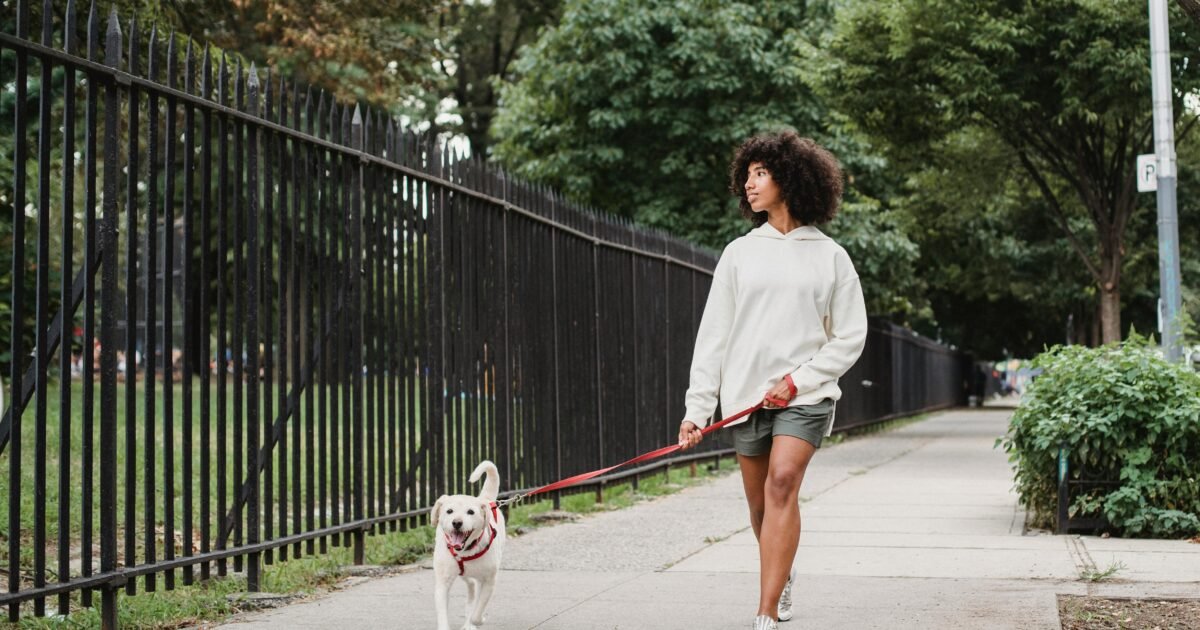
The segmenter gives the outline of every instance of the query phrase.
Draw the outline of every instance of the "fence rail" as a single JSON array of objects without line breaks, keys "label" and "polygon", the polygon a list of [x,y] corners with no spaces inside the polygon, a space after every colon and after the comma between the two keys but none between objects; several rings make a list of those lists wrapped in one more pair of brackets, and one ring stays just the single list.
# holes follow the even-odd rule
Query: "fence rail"
[{"label": "fence rail", "polygon": [[[518,181],[474,158],[462,158],[386,117],[199,48],[194,41],[100,18],[94,5],[80,25],[73,0],[58,14],[43,4],[40,40],[31,39],[31,7],[18,1],[11,32],[0,32],[0,85],[12,86],[13,113],[0,122],[0,142],[14,159],[0,186],[12,209],[0,238],[11,242],[5,372],[11,391],[0,427],[0,457],[6,458],[6,591],[0,598],[15,621],[25,601],[41,616],[50,597],[66,615],[74,592],[85,607],[99,591],[103,624],[115,628],[117,592],[151,591],[244,569],[249,590],[257,590],[263,565],[348,545],[361,564],[365,535],[415,527],[438,494],[467,491],[466,475],[481,458],[496,460],[507,488],[529,488],[631,457],[674,439],[695,334],[716,254],[622,220],[577,209],[551,191]],[[960,355],[884,323],[873,321],[865,358],[844,380],[846,398],[838,408],[838,429],[958,402],[963,374]]]}]

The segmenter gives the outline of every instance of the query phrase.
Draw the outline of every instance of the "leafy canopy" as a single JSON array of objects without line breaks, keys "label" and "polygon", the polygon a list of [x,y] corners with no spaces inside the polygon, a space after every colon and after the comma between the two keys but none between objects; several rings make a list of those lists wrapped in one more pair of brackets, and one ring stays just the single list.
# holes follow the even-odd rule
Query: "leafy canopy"
[{"label": "leafy canopy", "polygon": [[872,193],[880,189],[882,163],[850,131],[843,129],[809,87],[811,69],[806,60],[829,25],[833,13],[827,2],[719,2],[704,0],[651,3],[628,0],[573,1],[565,3],[560,24],[546,30],[516,61],[517,81],[502,88],[498,114],[493,123],[494,157],[519,175],[558,188],[574,201],[676,233],[716,249],[748,229],[728,191],[728,165],[737,146],[754,133],[789,128],[818,140],[838,155],[851,179],[845,205],[827,231],[846,246],[863,277],[869,308],[874,314],[911,313],[920,309],[919,281],[912,267],[918,251],[903,231],[903,225]]},{"label": "leafy canopy", "polygon": [[[1005,177],[1014,185],[1003,196],[1043,215],[1008,212],[1014,222],[1045,225],[1044,230],[1014,230],[1021,249],[1037,252],[1056,246],[1072,256],[1060,262],[1076,269],[1058,275],[1067,282],[1076,277],[1075,297],[1060,295],[1059,323],[1070,309],[1079,309],[1080,296],[1101,300],[1100,316],[1104,339],[1119,338],[1123,279],[1139,299],[1145,275],[1140,268],[1126,278],[1131,259],[1137,265],[1154,243],[1142,238],[1150,205],[1135,197],[1134,156],[1152,150],[1148,30],[1145,4],[1088,0],[1052,0],[1036,3],[1013,3],[1000,0],[898,0],[886,3],[847,3],[840,6],[820,77],[820,93],[880,145],[897,168],[920,175],[908,182],[910,186],[942,185],[952,177],[973,180]],[[1179,119],[1189,118],[1181,98],[1200,87],[1200,77],[1186,56],[1196,49],[1195,28],[1176,9],[1171,12],[1173,80],[1177,98],[1174,111]],[[936,206],[952,197],[918,192],[917,204],[905,204],[919,224],[943,213]],[[984,186],[978,194],[959,195],[960,213],[997,208],[994,187]],[[959,160],[948,165],[944,150],[965,136],[972,140],[975,152],[958,151]],[[974,221],[964,221],[957,242],[971,240]],[[1041,291],[1025,291],[1010,296],[1028,304]],[[1001,172],[981,170],[1000,161]],[[945,263],[945,252],[933,252],[934,257]],[[919,238],[926,254],[930,240]]]},{"label": "leafy canopy", "polygon": [[517,60],[518,81],[502,90],[500,111],[493,125],[496,158],[523,176],[558,188],[574,200],[657,227],[668,228],[715,247],[742,230],[727,195],[728,165],[733,149],[746,137],[766,129],[792,127],[809,136],[819,133],[821,109],[803,80],[804,69],[793,62],[804,45],[812,22],[826,19],[827,13],[806,2],[716,2],[707,0],[649,3],[632,0],[576,1],[566,3],[561,23],[547,30]]}]

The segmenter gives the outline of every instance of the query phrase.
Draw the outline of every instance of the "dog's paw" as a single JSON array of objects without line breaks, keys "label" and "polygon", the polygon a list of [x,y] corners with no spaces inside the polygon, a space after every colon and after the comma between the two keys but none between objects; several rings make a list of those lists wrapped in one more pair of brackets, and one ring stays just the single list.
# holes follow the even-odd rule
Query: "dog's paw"
[{"label": "dog's paw", "polygon": [[469,621],[464,624],[460,630],[478,630],[480,629]]}]

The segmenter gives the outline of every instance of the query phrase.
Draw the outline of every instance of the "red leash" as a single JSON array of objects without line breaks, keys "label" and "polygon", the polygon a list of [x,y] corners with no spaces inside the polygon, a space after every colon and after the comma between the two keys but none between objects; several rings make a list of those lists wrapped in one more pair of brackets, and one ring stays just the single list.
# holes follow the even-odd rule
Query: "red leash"
[{"label": "red leash", "polygon": [[[502,505],[506,505],[523,499],[527,497],[567,487],[604,474],[621,467],[655,459],[682,449],[679,444],[673,444],[638,456],[634,458],[616,465],[601,469],[577,475],[537,488],[524,494],[516,495],[498,503]],[[702,429],[702,435],[707,435],[729,424],[762,408],[763,403],[761,402],[749,408]]]}]

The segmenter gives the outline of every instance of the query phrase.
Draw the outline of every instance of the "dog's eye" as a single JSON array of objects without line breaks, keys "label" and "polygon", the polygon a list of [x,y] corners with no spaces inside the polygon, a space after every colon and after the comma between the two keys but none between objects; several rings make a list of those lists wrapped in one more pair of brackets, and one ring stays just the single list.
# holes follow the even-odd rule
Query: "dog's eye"
[{"label": "dog's eye", "polygon": [[467,513],[469,515],[474,515],[475,513],[476,512],[472,509],[469,509]]},{"label": "dog's eye", "polygon": [[446,514],[453,514],[453,509],[447,509]]}]

